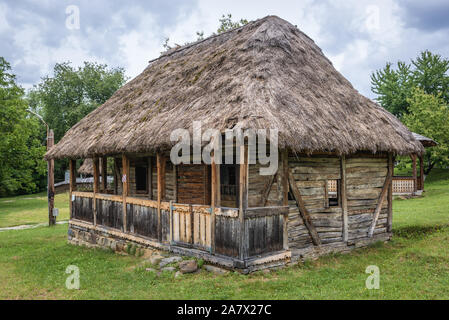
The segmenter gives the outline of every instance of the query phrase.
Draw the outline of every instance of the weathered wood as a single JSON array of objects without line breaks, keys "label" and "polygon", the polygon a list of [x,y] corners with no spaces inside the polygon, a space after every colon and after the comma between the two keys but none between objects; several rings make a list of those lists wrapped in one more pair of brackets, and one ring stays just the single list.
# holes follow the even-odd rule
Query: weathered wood
[{"label": "weathered wood", "polygon": [[305,225],[307,227],[313,242],[317,246],[321,244],[321,242],[318,234],[314,227],[303,201],[300,193],[298,188],[297,188],[295,179],[291,171],[292,170],[289,170],[288,175],[289,180],[290,188],[295,199],[300,213]]},{"label": "weathered wood", "polygon": [[412,154],[411,156],[412,162],[412,167],[413,175],[414,185],[413,192],[416,192],[417,190],[417,182],[418,184],[417,177],[417,167],[416,158],[416,154]]},{"label": "weathered wood", "polygon": [[122,217],[124,232],[127,232],[127,202],[127,198],[129,194],[129,161],[126,155],[124,153],[122,156],[122,195],[123,209],[122,208],[123,219]]},{"label": "weathered wood", "polygon": [[118,159],[114,157],[114,194],[117,195],[118,195],[118,186],[120,179],[120,171],[118,161]]},{"label": "weathered wood", "polygon": [[424,190],[424,166],[423,155],[421,155],[419,156],[420,170],[420,190]]},{"label": "weathered wood", "polygon": [[69,205],[69,215],[70,213],[69,217],[72,218],[72,214],[73,208],[72,209],[73,204],[72,195],[75,190],[76,192],[76,160],[71,160],[73,159],[69,160]]},{"label": "weathered wood", "polygon": [[262,206],[266,206],[269,196],[272,186],[274,182],[277,177],[277,174],[274,175],[270,176],[269,175],[267,182],[264,187],[261,194],[260,205]]},{"label": "weathered wood", "polygon": [[220,207],[220,165],[215,163],[215,155],[216,154],[212,153],[211,172],[211,205],[210,228],[210,241],[211,253],[215,253],[215,207]]},{"label": "weathered wood", "polygon": [[158,206],[157,208],[158,224],[157,228],[158,236],[159,240],[161,236],[161,210],[160,206],[162,201],[165,190],[165,186],[164,184],[165,178],[165,174],[164,170],[165,166],[164,164],[165,160],[162,154],[161,153],[157,153],[157,186],[157,202]]},{"label": "weathered wood", "polygon": [[93,207],[93,211],[94,225],[96,225],[96,218],[97,214],[96,205],[96,195],[99,191],[99,159],[96,157],[94,157],[93,160]]},{"label": "weathered wood", "polygon": [[153,170],[152,157],[150,156],[147,161],[148,163],[148,168],[147,172],[148,178],[147,177],[148,189],[148,195],[150,200],[154,199],[153,198]]},{"label": "weathered wood", "polygon": [[388,189],[391,188],[392,182],[392,171],[389,167],[381,193],[379,197],[378,201],[374,214],[373,220],[368,232],[368,236],[372,238],[373,234],[382,206],[383,203],[387,194]]},{"label": "weathered wood", "polygon": [[177,202],[178,200],[178,194],[177,196],[178,191],[177,176],[177,165],[173,164],[173,178],[172,176],[173,182],[173,198],[174,202]]},{"label": "weathered wood", "polygon": [[242,261],[245,258],[247,246],[245,242],[245,228],[244,217],[245,211],[248,206],[248,145],[240,146],[240,157],[243,157],[240,162],[239,169],[239,211],[240,233],[240,249],[239,256]]},{"label": "weathered wood", "polygon": [[282,205],[284,206],[288,206],[288,196],[289,192],[288,181],[288,151],[283,149],[281,159],[282,157],[282,173],[281,177],[282,185],[282,193],[283,191],[282,200]]},{"label": "weathered wood", "polygon": [[348,216],[347,195],[347,189],[346,168],[346,160],[345,155],[342,155],[340,160],[341,168],[340,192],[341,204],[342,211],[343,229],[343,240],[345,243],[348,239]]},{"label": "weathered wood", "polygon": [[102,157],[101,160],[101,186],[100,188],[101,192],[106,193],[107,191],[107,157]]},{"label": "weathered wood", "polygon": [[245,211],[245,219],[252,218],[281,215],[287,216],[288,215],[289,207],[287,206],[281,206],[279,207],[257,207],[247,208]]},{"label": "weathered wood", "polygon": [[[388,232],[392,232],[393,211],[393,184],[391,181],[390,187],[388,191],[388,211],[387,226],[387,230]],[[389,155],[388,162],[388,166],[392,176],[394,176],[394,159],[391,153]]]}]

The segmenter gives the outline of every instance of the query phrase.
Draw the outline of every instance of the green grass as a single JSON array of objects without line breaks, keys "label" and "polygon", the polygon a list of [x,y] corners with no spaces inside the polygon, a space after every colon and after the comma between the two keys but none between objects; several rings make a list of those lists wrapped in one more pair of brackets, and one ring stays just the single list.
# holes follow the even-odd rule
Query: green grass
[{"label": "green grass", "polygon": [[[202,271],[197,274],[186,275],[176,279],[169,272],[160,276],[144,271],[143,267],[132,268],[142,263],[142,258],[119,255],[109,251],[72,246],[67,244],[67,225],[60,225],[52,228],[44,227],[26,230],[0,232],[0,299],[56,299],[60,298],[75,299],[449,299],[449,209],[449,171],[434,170],[426,183],[426,191],[424,198],[394,201],[394,239],[386,244],[378,243],[366,248],[358,249],[346,255],[339,254],[323,257],[318,260],[286,268],[266,274],[259,272],[246,276],[235,273],[219,276]],[[81,290],[69,290],[65,288],[66,277],[65,268],[73,264],[80,268]],[[366,268],[370,265],[377,265],[380,269],[380,290],[365,289]]]},{"label": "green grass", "polygon": [[[48,222],[48,217],[47,196],[46,191],[42,193],[5,198],[0,198],[0,228],[21,225]],[[57,218],[58,221],[69,219],[69,197],[68,193],[64,193],[55,195],[55,207],[59,209],[59,215]]]}]

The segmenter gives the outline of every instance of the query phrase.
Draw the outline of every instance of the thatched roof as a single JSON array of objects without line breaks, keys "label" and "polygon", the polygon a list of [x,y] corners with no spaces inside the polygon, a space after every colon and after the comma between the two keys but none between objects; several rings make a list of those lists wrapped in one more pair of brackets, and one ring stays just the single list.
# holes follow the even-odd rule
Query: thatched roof
[{"label": "thatched roof", "polygon": [[78,173],[86,175],[93,175],[93,162],[92,158],[89,158],[85,159],[80,167],[77,171],[78,171]]},{"label": "thatched roof", "polygon": [[424,147],[432,147],[437,145],[439,144],[432,139],[414,132],[412,132],[413,135],[415,139],[419,141]]},{"label": "thatched roof", "polygon": [[275,16],[269,16],[244,26],[168,52],[150,63],[144,71],[117,91],[108,101],[88,115],[68,131],[58,144],[47,153],[47,158],[87,158],[98,155],[147,152],[171,148],[170,133],[177,128],[192,129],[192,120],[201,120],[203,129],[212,128],[223,131],[234,126],[239,122],[243,128],[278,128],[280,148],[287,147],[294,151],[333,151],[344,155],[358,150],[389,151],[400,154],[421,153],[424,148],[413,137],[410,131],[391,114],[367,98],[359,94],[323,54],[320,48],[307,36],[290,23]]}]

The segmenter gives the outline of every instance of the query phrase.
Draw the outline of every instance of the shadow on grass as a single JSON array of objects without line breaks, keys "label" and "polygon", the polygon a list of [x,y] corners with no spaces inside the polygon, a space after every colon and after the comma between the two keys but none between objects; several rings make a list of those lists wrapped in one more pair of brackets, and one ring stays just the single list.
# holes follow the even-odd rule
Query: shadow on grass
[{"label": "shadow on grass", "polygon": [[445,224],[444,225],[422,226],[418,225],[414,226],[407,226],[398,228],[393,230],[393,232],[394,236],[401,237],[407,239],[421,239],[431,235],[435,233],[440,232],[444,230],[449,229],[449,225]]}]

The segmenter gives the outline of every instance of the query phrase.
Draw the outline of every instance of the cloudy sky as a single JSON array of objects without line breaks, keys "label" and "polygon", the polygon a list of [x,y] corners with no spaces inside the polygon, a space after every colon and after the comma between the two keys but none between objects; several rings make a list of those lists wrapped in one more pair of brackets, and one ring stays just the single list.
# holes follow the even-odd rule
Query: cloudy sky
[{"label": "cloudy sky", "polygon": [[55,63],[67,61],[79,66],[84,61],[95,61],[125,68],[128,77],[134,77],[145,68],[149,60],[159,56],[165,38],[170,37],[170,43],[182,44],[196,39],[196,31],[204,31],[206,36],[217,30],[219,17],[225,13],[231,13],[235,19],[245,18],[251,20],[270,15],[277,15],[297,26],[317,43],[339,71],[351,81],[356,89],[370,97],[374,97],[370,90],[370,73],[384,66],[387,61],[408,61],[425,48],[449,58],[449,0],[378,0],[374,1],[352,0],[331,1],[293,0],[259,0],[255,1],[233,0],[150,0],[144,1],[88,0],[0,0],[0,56],[4,56],[12,65],[13,70],[22,86],[29,88],[38,83],[41,77],[50,74]]}]

